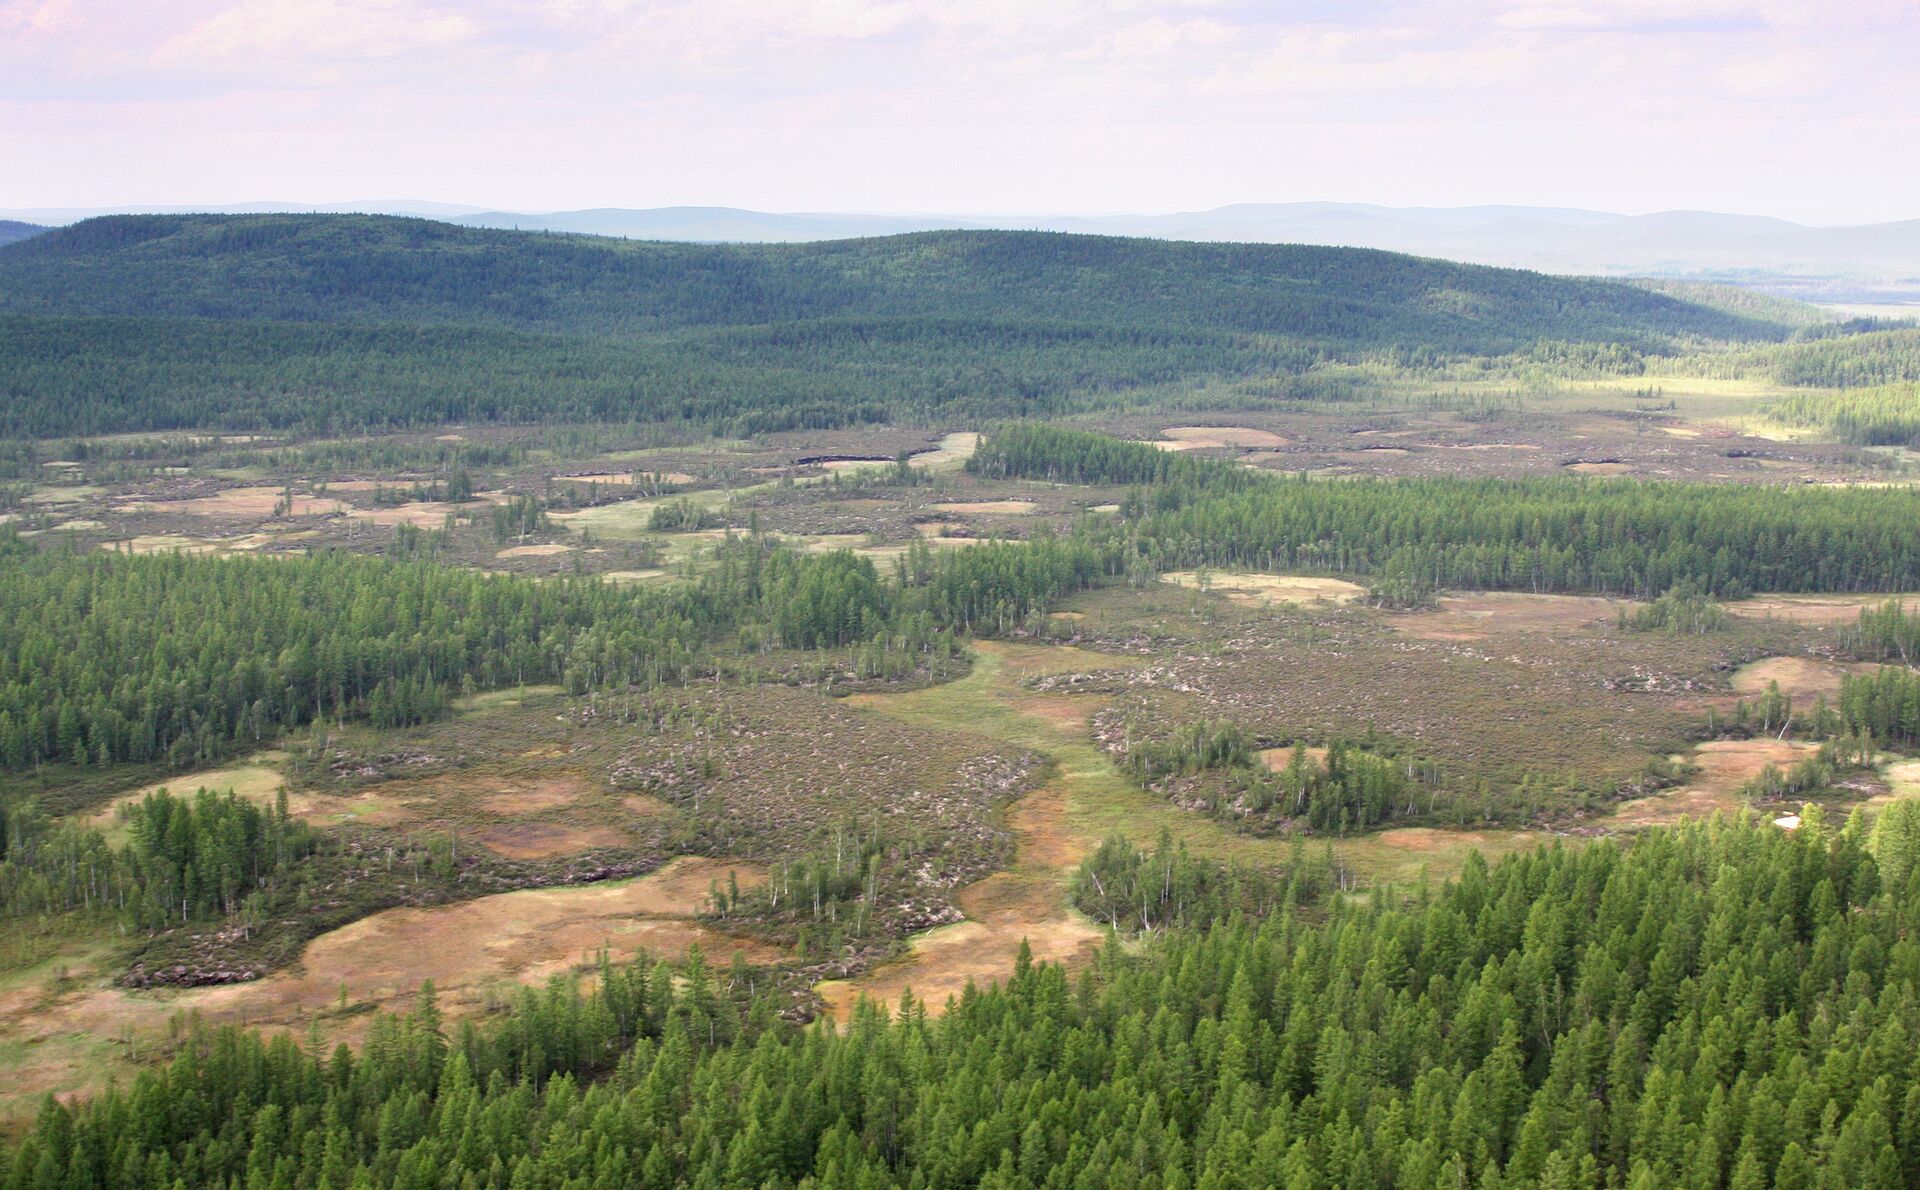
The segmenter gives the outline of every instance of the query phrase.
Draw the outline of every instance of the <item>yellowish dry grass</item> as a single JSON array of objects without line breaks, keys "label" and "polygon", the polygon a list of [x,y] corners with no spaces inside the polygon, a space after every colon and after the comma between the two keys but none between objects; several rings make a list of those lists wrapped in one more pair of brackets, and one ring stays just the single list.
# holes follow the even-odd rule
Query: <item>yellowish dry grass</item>
[{"label": "yellowish dry grass", "polygon": [[1365,596],[1366,588],[1348,581],[1324,576],[1285,575],[1228,571],[1175,571],[1161,574],[1161,580],[1180,587],[1221,593],[1234,602],[1255,606],[1283,603],[1300,604],[1344,604]]}]

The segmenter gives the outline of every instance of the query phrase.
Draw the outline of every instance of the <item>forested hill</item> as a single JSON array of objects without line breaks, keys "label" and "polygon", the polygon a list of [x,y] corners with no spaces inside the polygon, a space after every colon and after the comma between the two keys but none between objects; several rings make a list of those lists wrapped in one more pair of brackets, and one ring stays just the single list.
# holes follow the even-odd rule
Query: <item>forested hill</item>
[{"label": "forested hill", "polygon": [[1660,342],[1675,337],[1772,338],[1777,325],[1627,285],[1449,263],[1368,250],[1258,244],[1204,244],[1029,232],[957,231],[797,245],[691,245],[472,229],[420,219],[344,215],[106,216],[49,232],[0,251],[0,308],[25,313],[153,315],[304,321],[356,320],[486,324],[553,331],[627,332],[699,326],[756,325],[826,318],[982,318],[1231,330],[1342,342],[1422,344],[1478,352],[1501,352],[1539,340]]},{"label": "forested hill", "polygon": [[4,244],[38,235],[47,229],[35,224],[12,220],[0,220],[0,244]]},{"label": "forested hill", "polygon": [[1006,231],[934,232],[799,245],[675,244],[466,228],[420,219],[347,215],[101,217],[0,247],[0,435],[37,436],[180,428],[353,430],[457,421],[678,421],[736,434],[917,416],[976,422],[1147,403],[1216,382],[1255,384],[1257,401],[1311,395],[1316,365],[1388,358],[1405,366],[1514,354],[1553,365],[1623,367],[1701,339],[1772,341],[1790,332],[1765,312],[1725,308],[1629,285],[1447,263],[1368,250],[1257,244],[1207,244]]}]

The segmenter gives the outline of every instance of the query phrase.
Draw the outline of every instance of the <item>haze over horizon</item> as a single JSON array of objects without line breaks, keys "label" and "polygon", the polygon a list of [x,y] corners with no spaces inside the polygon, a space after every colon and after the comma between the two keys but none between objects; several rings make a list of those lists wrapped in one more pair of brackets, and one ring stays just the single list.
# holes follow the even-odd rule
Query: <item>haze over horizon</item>
[{"label": "haze over horizon", "polygon": [[1758,213],[1823,226],[1913,219],[1920,158],[1887,146],[1920,143],[1920,81],[1903,60],[1920,36],[1920,9],[1899,0],[1872,0],[1824,10],[1786,0],[1472,0],[1356,7],[1313,1],[1277,11],[1241,0],[1073,0],[1041,7],[946,0],[486,1],[452,6],[435,0],[192,0],[162,7],[55,0],[0,0],[0,152],[13,168],[0,196],[4,208],[367,202],[367,195],[416,195],[510,212],[722,204],[763,210],[1070,215],[1199,211],[1229,203],[1353,199],[1390,206],[1540,205],[1639,213],[1683,209]]}]

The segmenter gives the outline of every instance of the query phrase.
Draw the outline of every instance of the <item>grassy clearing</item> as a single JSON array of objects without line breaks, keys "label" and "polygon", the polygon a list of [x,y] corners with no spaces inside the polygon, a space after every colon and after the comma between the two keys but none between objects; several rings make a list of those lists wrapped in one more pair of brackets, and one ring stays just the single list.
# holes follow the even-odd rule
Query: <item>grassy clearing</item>
[{"label": "grassy clearing", "polygon": [[1631,611],[1641,605],[1632,601],[1597,597],[1492,592],[1441,597],[1434,610],[1395,615],[1387,621],[1394,630],[1416,639],[1440,641],[1476,641],[1507,632],[1561,634],[1589,631],[1599,624],[1612,625],[1621,611]]},{"label": "grassy clearing", "polygon": [[1837,626],[1857,623],[1862,610],[1879,606],[1890,599],[1920,605],[1920,594],[1907,593],[1898,595],[1878,594],[1759,595],[1749,599],[1725,603],[1725,609],[1732,615],[1746,619],[1775,620],[1819,626]]},{"label": "grassy clearing", "polygon": [[[1009,816],[1017,846],[1013,865],[962,890],[958,899],[970,920],[919,935],[906,956],[850,981],[831,981],[817,989],[831,1009],[843,1015],[861,994],[892,1001],[907,987],[936,1006],[971,979],[981,983],[1004,974],[1023,937],[1037,955],[1072,964],[1089,957],[1101,932],[1068,905],[1068,881],[1077,863],[1104,839],[1116,833],[1150,846],[1165,830],[1195,853],[1218,860],[1271,866],[1285,863],[1291,843],[1233,833],[1209,818],[1185,812],[1136,785],[1119,770],[1089,734],[1090,717],[1107,699],[1102,695],[1037,694],[1020,685],[1026,678],[1139,666],[1145,659],[1089,653],[1075,648],[981,642],[973,672],[953,683],[902,694],[853,696],[850,703],[913,726],[973,732],[1042,755],[1052,764],[1048,783],[1012,806]],[[1334,841],[1334,849],[1364,880],[1406,881],[1422,871],[1450,876],[1473,849],[1502,850],[1528,845],[1538,837],[1520,833],[1424,831]]]},{"label": "grassy clearing", "polygon": [[1220,426],[1175,426],[1162,430],[1158,438],[1149,444],[1170,451],[1224,448],[1275,448],[1289,445],[1291,440],[1269,431],[1246,427]]},{"label": "grassy clearing", "polygon": [[1615,831],[1674,824],[1683,818],[1701,819],[1715,813],[1734,813],[1745,806],[1738,791],[1770,764],[1783,770],[1818,751],[1817,745],[1800,741],[1761,738],[1745,740],[1714,740],[1700,745],[1688,757],[1697,769],[1686,785],[1625,803],[1598,825]]},{"label": "grassy clearing", "polygon": [[164,789],[180,794],[189,794],[200,789],[231,790],[239,796],[263,805],[271,804],[277,791],[285,785],[286,778],[281,766],[288,757],[282,752],[265,752],[238,764],[186,774],[150,784],[121,795],[83,818],[83,824],[100,830],[111,845],[118,846],[126,842],[127,830],[119,815],[122,806],[136,803],[150,794]]},{"label": "grassy clearing", "polygon": [[1226,571],[1179,571],[1162,573],[1161,581],[1184,588],[1224,593],[1230,601],[1251,606],[1266,606],[1278,603],[1297,604],[1343,604],[1365,597],[1367,589],[1356,583],[1326,576],[1305,576]]},{"label": "grassy clearing", "polygon": [[1851,674],[1871,673],[1880,667],[1864,663],[1846,663],[1805,656],[1784,656],[1766,658],[1740,666],[1731,677],[1730,686],[1734,695],[1751,698],[1765,693],[1770,685],[1777,682],[1781,691],[1791,697],[1799,710],[1810,710],[1816,698],[1824,695],[1830,703],[1836,700],[1844,678]]},{"label": "grassy clearing", "polygon": [[210,1023],[238,1023],[303,1033],[315,1027],[326,1044],[360,1041],[372,1008],[405,1009],[423,980],[433,978],[450,1021],[491,1011],[517,983],[538,984],[555,975],[590,966],[603,946],[619,961],[641,952],[676,960],[698,943],[715,964],[726,966],[736,953],[753,965],[779,961],[783,953],[765,944],[725,933],[701,922],[711,886],[732,877],[749,889],[765,877],[755,863],[684,856],[636,879],[504,893],[439,907],[389,909],[320,936],[306,946],[299,964],[260,981],[177,991],[134,991],[111,984],[117,951],[93,936],[0,979],[0,1133],[25,1126],[46,1094],[96,1093],[110,1077],[125,1079],[165,1047],[169,1021],[179,1012],[194,1012]]},{"label": "grassy clearing", "polygon": [[[652,516],[656,508],[669,502],[687,501],[702,509],[717,512],[724,510],[730,501],[774,485],[764,484],[732,489],[714,489],[690,492],[669,497],[643,498],[616,502],[573,511],[551,513],[551,519],[576,533],[588,534],[595,539],[613,541],[636,541],[663,537],[660,533],[650,528]],[[694,535],[673,535],[680,538]]]}]

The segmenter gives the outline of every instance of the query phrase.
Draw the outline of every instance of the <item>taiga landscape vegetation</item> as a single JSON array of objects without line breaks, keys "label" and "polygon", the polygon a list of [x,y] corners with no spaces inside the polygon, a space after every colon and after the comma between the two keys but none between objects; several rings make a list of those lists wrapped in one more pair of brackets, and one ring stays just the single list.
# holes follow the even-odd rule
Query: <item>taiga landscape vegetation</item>
[{"label": "taiga landscape vegetation", "polygon": [[[123,31],[57,6],[0,12],[0,60],[24,71],[31,171],[0,220],[0,1189],[521,1190],[544,1187],[1436,1190],[1895,1190],[1920,1186],[1920,355],[1907,222],[1776,154],[1773,191],[1796,219],[1469,200],[1403,131],[1447,120],[1450,150],[1491,178],[1515,126],[1425,93],[1446,62],[1543,64],[1527,93],[1553,127],[1625,128],[1605,106],[1558,109],[1604,46],[1642,43],[1647,102],[1827,111],[1805,65],[1823,42],[1789,13],[1462,11],[1444,23],[1199,11],[1028,14],[962,38],[979,16],[900,4],[695,14],[653,4],[518,14],[352,3],[143,14]],[[1102,89],[1158,71],[1142,153],[1208,177],[1163,126],[1218,150],[1247,111],[1292,120],[1241,40],[1289,60],[1288,95],[1355,80],[1337,154],[1296,146],[1401,203],[1184,203],[1190,214],[933,217],[934,200],[1001,210],[1109,210]],[[1538,193],[1705,195],[1752,156],[1714,153],[1712,170],[1615,154],[1607,185],[1536,162]],[[944,57],[957,38],[1033,111],[1077,111],[1081,155],[1000,110],[994,160],[969,170],[966,131],[998,102]],[[1832,33],[1889,89],[1871,127],[1899,131],[1901,16],[1845,16]],[[862,173],[888,136],[844,123],[858,82],[916,112],[932,158]],[[441,178],[510,203],[350,202],[314,181],[304,153],[370,191]],[[75,29],[87,31],[114,128],[73,120]],[[326,203],[207,202],[187,166],[228,188],[302,183]],[[165,201],[85,207],[101,178],[144,163]],[[453,158],[467,131],[427,119],[456,93],[498,140]],[[773,214],[675,200],[751,176]],[[1134,162],[1129,203],[1174,211],[1187,191]],[[565,157],[588,128],[647,157]],[[502,111],[464,78],[490,78],[548,120]],[[127,130],[146,119],[175,131],[172,165]],[[617,129],[571,92],[631,98]],[[362,113],[350,138],[315,112],[320,97]],[[1802,60],[1734,55],[1791,33]],[[1089,91],[1019,82],[1041,60]],[[419,125],[354,106],[375,90]],[[1860,134],[1841,120],[1794,161]],[[1235,167],[1274,188],[1268,153]],[[1669,76],[1664,38],[1700,69]]]}]

